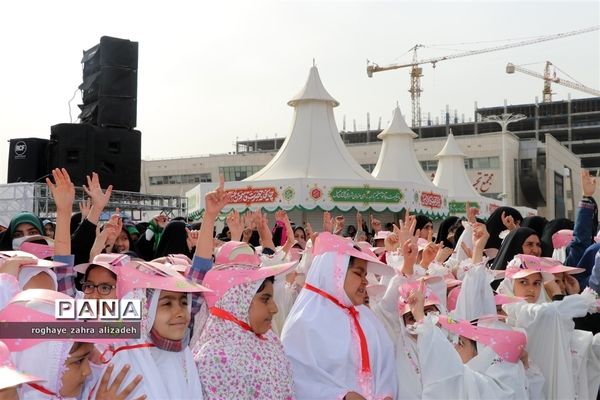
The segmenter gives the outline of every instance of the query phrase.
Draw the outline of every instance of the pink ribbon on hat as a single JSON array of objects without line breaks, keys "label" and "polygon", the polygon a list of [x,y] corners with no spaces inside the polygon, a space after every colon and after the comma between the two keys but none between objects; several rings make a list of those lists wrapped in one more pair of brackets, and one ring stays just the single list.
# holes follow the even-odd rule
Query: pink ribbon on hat
[{"label": "pink ribbon on hat", "polygon": [[[45,304],[54,306],[56,300],[73,300],[70,296],[56,291],[43,289],[31,289],[20,292],[12,298],[7,306],[0,310],[0,321],[5,322],[21,322],[25,323],[40,322],[44,323],[59,322],[54,316],[35,309],[36,305]],[[7,346],[11,352],[24,350],[48,339],[41,336],[40,337],[24,339],[20,338],[3,338],[2,340]],[[100,343],[109,345],[115,342],[114,338],[101,339],[97,338],[90,339],[82,338],[73,339],[72,337],[51,339],[55,341],[76,341],[92,343]]]},{"label": "pink ribbon on hat", "polygon": [[203,286],[197,284],[188,280],[172,268],[163,264],[152,262],[147,262],[135,261],[127,264],[118,270],[119,283],[117,286],[117,294],[120,299],[126,294],[134,289],[156,289],[179,292],[206,292],[211,290]]},{"label": "pink ribbon on hat", "polygon": [[54,256],[54,247],[52,246],[31,242],[26,242],[20,245],[20,250],[32,254],[41,259],[49,258]]},{"label": "pink ribbon on hat", "polygon": [[527,343],[526,335],[523,332],[511,330],[498,329],[473,325],[469,321],[461,320],[455,320],[448,316],[441,315],[439,318],[439,324],[445,329],[455,334],[460,335],[481,343],[489,347],[504,360],[513,363],[518,362]]}]

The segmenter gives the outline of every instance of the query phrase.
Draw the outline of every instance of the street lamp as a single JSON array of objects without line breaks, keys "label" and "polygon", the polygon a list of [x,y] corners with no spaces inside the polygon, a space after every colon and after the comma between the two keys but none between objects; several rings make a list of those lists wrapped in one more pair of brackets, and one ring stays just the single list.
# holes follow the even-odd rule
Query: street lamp
[{"label": "street lamp", "polygon": [[504,113],[500,115],[491,115],[483,118],[483,122],[494,122],[500,124],[501,128],[502,148],[502,193],[498,195],[498,199],[504,200],[507,196],[507,172],[506,149],[505,139],[507,131],[507,128],[510,123],[516,122],[527,118],[528,117],[522,114]]}]

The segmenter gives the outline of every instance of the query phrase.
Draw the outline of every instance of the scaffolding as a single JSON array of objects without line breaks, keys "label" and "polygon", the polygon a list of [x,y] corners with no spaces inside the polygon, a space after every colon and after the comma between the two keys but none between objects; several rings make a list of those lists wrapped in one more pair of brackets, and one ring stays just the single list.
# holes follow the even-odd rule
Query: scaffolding
[{"label": "scaffolding", "polygon": [[[52,195],[46,184],[42,183],[13,183],[0,185],[0,215],[3,221],[10,220],[14,214],[24,211],[29,211],[44,219],[51,219],[55,217],[56,209]],[[151,212],[166,214],[170,218],[180,216],[187,217],[186,201],[185,197],[165,195],[155,195],[113,190],[110,200],[105,209],[107,215],[119,207],[123,216],[133,221],[139,221],[146,217]],[[81,187],[76,187],[74,211],[77,211],[79,201],[85,200],[87,196]]]}]

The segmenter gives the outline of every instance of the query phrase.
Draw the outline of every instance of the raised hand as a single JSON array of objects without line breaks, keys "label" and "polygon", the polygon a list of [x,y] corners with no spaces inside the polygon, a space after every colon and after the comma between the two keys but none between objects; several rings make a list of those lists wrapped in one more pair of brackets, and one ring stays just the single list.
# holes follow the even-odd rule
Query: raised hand
[{"label": "raised hand", "polygon": [[356,216],[356,220],[357,230],[363,230],[363,218],[360,212],[358,211],[357,210]]},{"label": "raised hand", "polygon": [[35,265],[37,261],[33,258],[29,257],[16,256],[18,257],[12,257],[0,262],[0,273],[3,273],[11,275],[17,278],[19,274],[21,267],[28,265]]},{"label": "raised hand", "polygon": [[581,183],[584,197],[585,196],[593,196],[595,192],[597,181],[596,183],[596,178],[591,176],[588,170],[582,168],[581,173]]},{"label": "raised hand", "polygon": [[508,215],[503,211],[501,215],[501,219],[503,223],[504,226],[510,231],[511,231],[517,228],[517,226],[512,215]]},{"label": "raised hand", "polygon": [[71,181],[68,172],[63,167],[62,169],[56,168],[52,172],[55,184],[48,178],[46,178],[46,182],[50,191],[51,191],[58,212],[59,211],[71,213],[73,204],[75,197],[75,190],[74,185]]},{"label": "raised hand", "polygon": [[418,254],[417,238],[413,237],[405,241],[402,245],[402,249],[404,262],[402,270],[404,274],[411,277],[414,271],[413,268],[416,262]]},{"label": "raised hand", "polygon": [[335,222],[334,233],[337,234],[341,234],[341,232],[343,229],[345,225],[345,218],[342,216],[336,216],[335,218]]},{"label": "raised hand", "polygon": [[468,207],[467,210],[467,221],[472,224],[477,222],[476,217],[479,213],[481,211],[477,208],[473,207]]},{"label": "raised hand", "polygon": [[443,246],[442,242],[437,244],[430,242],[425,248],[423,251],[421,261],[421,266],[427,269],[428,267],[435,258],[436,256]]},{"label": "raised hand", "polygon": [[82,220],[87,219],[91,210],[92,206],[91,200],[92,199],[88,198],[84,200],[79,202],[79,208],[82,216]]},{"label": "raised hand", "polygon": [[83,185],[83,188],[86,194],[90,197],[92,204],[93,208],[99,213],[105,208],[109,201],[111,196],[113,187],[110,184],[104,192],[100,185],[99,178],[97,173],[93,172],[91,177],[86,175],[87,185]]},{"label": "raised hand", "polygon": [[[143,375],[138,375],[121,391],[119,390],[130,368],[127,364],[119,372],[111,385],[109,383],[114,368],[114,364],[109,364],[100,381],[95,399],[98,400],[126,400],[128,397],[143,379]],[[146,399],[147,395],[143,395],[133,400],[141,400]]]},{"label": "raised hand", "polygon": [[453,248],[443,246],[443,242],[442,244],[441,242],[442,246],[438,251],[436,258],[435,257],[436,262],[443,263],[453,254],[454,250]]},{"label": "raised hand", "polygon": [[242,220],[238,211],[237,210],[233,210],[227,215],[226,220],[227,226],[229,227],[231,234],[231,239],[235,241],[239,241],[241,239],[242,235],[244,229]]},{"label": "raised hand", "polygon": [[397,251],[400,246],[400,240],[399,236],[395,233],[393,232],[387,236],[384,240],[384,244],[386,252],[390,252]]},{"label": "raised hand", "polygon": [[579,283],[577,279],[571,275],[565,273],[564,276],[564,282],[566,291],[568,295],[577,294],[580,292],[580,287]]},{"label": "raised hand", "polygon": [[199,230],[190,230],[186,227],[187,238],[186,239],[187,245],[190,252],[194,247],[196,244],[198,240],[199,234]]},{"label": "raised hand", "polygon": [[472,225],[473,229],[472,238],[474,249],[474,251],[482,253],[485,247],[490,236],[488,232],[485,224],[476,222]]},{"label": "raised hand", "polygon": [[334,227],[334,223],[330,213],[326,210],[323,214],[323,231],[331,233],[332,232]]},{"label": "raised hand", "polygon": [[373,228],[374,233],[376,233],[382,230],[382,226],[381,223],[378,219],[374,218],[372,214],[370,214],[370,223],[372,230]]},{"label": "raised hand", "polygon": [[205,214],[213,219],[220,213],[223,208],[229,201],[227,193],[224,188],[224,177],[222,174],[220,177],[219,185],[215,190],[210,192],[205,195]]},{"label": "raised hand", "polygon": [[407,300],[412,314],[416,322],[421,322],[425,316],[424,309],[425,298],[424,291],[424,280],[421,279],[418,289],[412,291]]}]

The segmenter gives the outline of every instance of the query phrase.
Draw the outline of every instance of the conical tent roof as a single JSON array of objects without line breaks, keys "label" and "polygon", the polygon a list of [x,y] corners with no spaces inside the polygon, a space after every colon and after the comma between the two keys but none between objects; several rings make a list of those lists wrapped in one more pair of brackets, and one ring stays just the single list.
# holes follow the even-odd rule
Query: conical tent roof
[{"label": "conical tent roof", "polygon": [[383,142],[378,161],[372,173],[375,178],[382,180],[387,180],[417,183],[432,187],[434,186],[423,170],[417,159],[414,149],[414,145],[413,138],[419,137],[407,125],[398,105],[393,112],[393,117],[389,126],[383,131],[378,136]]},{"label": "conical tent roof", "polygon": [[313,66],[310,70],[307,82],[297,95],[290,100],[287,104],[295,108],[295,112],[292,130],[276,155],[265,167],[253,175],[245,179],[245,181],[272,180],[298,178],[325,178],[330,179],[375,181],[375,179],[358,164],[345,147],[336,125],[332,108],[340,104],[327,91],[321,82],[317,68]]},{"label": "conical tent roof", "polygon": [[467,175],[464,163],[465,155],[459,147],[453,134],[450,133],[442,150],[435,156],[439,160],[437,170],[433,182],[438,187],[448,190],[449,197],[462,198],[469,198],[480,199],[482,197],[473,187]]}]

